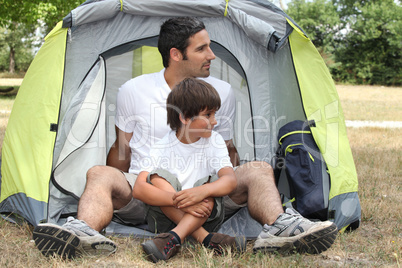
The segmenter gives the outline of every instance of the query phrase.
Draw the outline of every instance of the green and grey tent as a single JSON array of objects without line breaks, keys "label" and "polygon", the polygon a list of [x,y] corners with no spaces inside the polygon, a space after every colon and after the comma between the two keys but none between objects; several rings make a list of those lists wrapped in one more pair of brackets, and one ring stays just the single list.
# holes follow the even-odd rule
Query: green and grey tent
[{"label": "green and grey tent", "polygon": [[[105,164],[108,151],[115,138],[114,123],[116,93],[120,86],[132,77],[162,69],[161,59],[156,48],[160,24],[171,16],[195,16],[204,21],[212,43],[212,48],[217,57],[212,64],[211,74],[230,83],[235,92],[236,102],[235,143],[242,161],[260,160],[270,163],[277,147],[277,134],[280,127],[293,120],[315,120],[317,126],[312,129],[314,138],[327,163],[330,176],[330,188],[327,192],[329,217],[342,229],[360,221],[360,208],[357,176],[346,132],[343,114],[333,81],[322,59],[311,41],[297,24],[280,9],[268,1],[258,0],[208,0],[204,1],[180,0],[89,0],[72,11],[49,33],[31,65],[22,83],[11,113],[5,136],[2,153],[0,214],[11,219],[22,218],[34,225],[44,221],[61,223],[65,217],[76,213],[78,201],[84,189],[86,172],[92,166]],[[249,216],[247,209],[242,209],[223,225],[222,231],[241,233],[254,238],[261,230],[261,226]],[[149,234],[139,227],[128,227],[113,221],[106,231],[120,233]]]}]

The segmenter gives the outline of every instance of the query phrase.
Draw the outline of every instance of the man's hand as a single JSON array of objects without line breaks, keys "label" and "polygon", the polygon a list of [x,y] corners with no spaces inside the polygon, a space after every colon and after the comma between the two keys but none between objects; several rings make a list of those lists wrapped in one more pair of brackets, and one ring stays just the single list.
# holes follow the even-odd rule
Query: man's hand
[{"label": "man's hand", "polygon": [[207,193],[206,193],[199,188],[201,187],[196,187],[188,189],[175,193],[173,196],[173,203],[176,208],[182,209],[199,203],[203,201],[206,201],[207,196],[208,197]]}]

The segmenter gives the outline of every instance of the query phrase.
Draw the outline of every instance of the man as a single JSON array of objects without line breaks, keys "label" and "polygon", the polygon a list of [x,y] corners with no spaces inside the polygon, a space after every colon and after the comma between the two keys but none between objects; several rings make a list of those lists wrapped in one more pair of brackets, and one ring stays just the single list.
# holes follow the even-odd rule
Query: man
[{"label": "man", "polygon": [[[203,23],[197,19],[185,17],[167,20],[161,27],[158,45],[165,69],[158,73],[145,75],[130,80],[121,87],[117,100],[116,129],[116,140],[109,152],[106,166],[96,166],[87,171],[87,183],[78,205],[77,219],[69,218],[66,224],[59,226],[51,224],[41,224],[36,227],[33,234],[36,245],[45,254],[57,253],[62,256],[73,257],[77,255],[96,254],[109,254],[115,252],[117,247],[112,241],[98,233],[111,222],[114,212],[118,217],[134,224],[143,223],[144,212],[142,202],[132,198],[132,188],[139,170],[138,161],[148,154],[150,146],[163,137],[169,130],[166,120],[166,111],[164,106],[168,93],[174,86],[187,77],[200,77],[216,88],[223,103],[216,116],[218,122],[214,130],[220,133],[226,142],[233,165],[237,166],[239,162],[236,149],[233,143],[234,96],[229,84],[209,76],[211,61],[216,58],[210,47],[210,39]],[[286,252],[290,251],[318,253],[330,247],[335,239],[337,231],[336,225],[330,222],[311,222],[292,210],[284,212],[274,178],[272,167],[264,162],[249,162],[236,168],[237,188],[225,198],[225,217],[233,215],[238,209],[247,205],[251,216],[264,226],[255,243],[254,250]],[[204,212],[208,215],[210,211],[206,208]]]}]

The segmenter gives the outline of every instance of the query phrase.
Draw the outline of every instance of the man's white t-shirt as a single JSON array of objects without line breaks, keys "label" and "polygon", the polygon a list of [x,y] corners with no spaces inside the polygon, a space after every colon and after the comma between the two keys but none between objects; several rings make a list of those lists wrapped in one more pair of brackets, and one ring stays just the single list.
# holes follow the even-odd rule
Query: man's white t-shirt
[{"label": "man's white t-shirt", "polygon": [[210,175],[217,175],[220,169],[224,167],[233,167],[227,149],[226,144],[221,135],[213,130],[210,138],[200,138],[197,142],[189,144],[185,144],[179,141],[176,136],[176,132],[172,130],[159,141],[152,146],[148,157],[141,159],[140,164],[142,170],[150,172],[158,168],[166,170],[176,176],[181,184],[183,190],[193,188],[195,183],[200,179],[204,178]]},{"label": "man's white t-shirt", "polygon": [[[138,162],[144,157],[148,156],[151,146],[164,137],[169,132],[170,128],[167,123],[166,101],[167,97],[171,90],[165,80],[164,75],[165,68],[162,71],[150,74],[145,74],[130,80],[122,85],[117,96],[117,108],[115,122],[116,126],[121,130],[127,133],[133,133],[130,143],[131,153],[131,162],[129,172],[137,174],[142,170]],[[211,77],[200,78],[213,86],[219,94],[221,99],[221,107],[216,114],[217,125],[215,126],[214,130],[221,134],[225,141],[233,139],[233,125],[235,117],[235,97],[230,85],[224,81]]]}]

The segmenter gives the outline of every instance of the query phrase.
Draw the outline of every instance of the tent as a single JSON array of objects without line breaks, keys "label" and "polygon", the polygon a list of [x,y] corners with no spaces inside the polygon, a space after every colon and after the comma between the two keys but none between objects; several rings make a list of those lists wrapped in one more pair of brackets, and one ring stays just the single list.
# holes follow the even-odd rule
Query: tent
[{"label": "tent", "polygon": [[[21,218],[33,225],[46,221],[62,223],[66,216],[76,214],[78,200],[84,189],[86,171],[92,166],[105,164],[108,150],[115,139],[114,122],[116,92],[124,82],[137,75],[162,70],[161,60],[156,48],[159,29],[162,22],[173,16],[196,16],[204,21],[212,43],[212,48],[217,57],[212,64],[211,74],[230,83],[235,91],[236,101],[235,143],[242,162],[261,160],[271,163],[277,146],[276,136],[280,127],[293,120],[315,120],[317,126],[311,131],[327,163],[330,176],[330,186],[327,190],[328,218],[336,223],[340,229],[358,225],[361,213],[358,195],[358,182],[340,103],[333,81],[321,57],[310,40],[299,26],[279,8],[266,0],[208,0],[204,1],[178,0],[89,0],[69,13],[46,37],[43,45],[35,57],[23,81],[10,116],[2,151],[0,213],[5,217],[16,220]],[[255,238],[261,230],[261,226],[251,218],[246,208],[237,213],[222,226],[222,232],[233,232]],[[106,231],[111,233],[150,234],[140,227],[127,226],[113,221]]]}]

